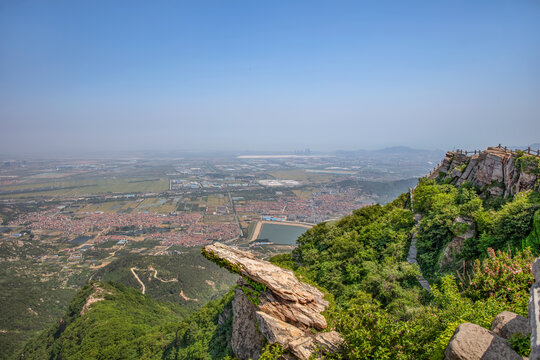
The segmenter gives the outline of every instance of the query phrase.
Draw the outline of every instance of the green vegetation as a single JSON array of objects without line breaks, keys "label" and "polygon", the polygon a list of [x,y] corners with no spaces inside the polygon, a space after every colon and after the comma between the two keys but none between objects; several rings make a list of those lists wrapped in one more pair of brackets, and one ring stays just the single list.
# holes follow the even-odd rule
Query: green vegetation
[{"label": "green vegetation", "polygon": [[265,292],[267,288],[266,285],[256,282],[246,277],[244,277],[245,282],[246,280],[246,284],[245,286],[241,286],[241,290],[247,295],[249,300],[255,305],[259,305],[260,301],[260,296],[261,292]]},{"label": "green vegetation", "polygon": [[[52,244],[47,241],[36,241],[31,233],[17,238],[5,237],[0,242],[0,282],[0,342],[0,359],[5,359],[16,351],[20,350],[28,339],[54,323],[62,316],[75,293],[77,288],[84,285],[88,278],[87,269],[79,268],[72,272],[64,269],[65,262],[47,261],[38,261],[34,259],[48,253],[56,253],[63,245]],[[70,277],[67,281],[68,273]]]},{"label": "green vegetation", "polygon": [[169,354],[165,359],[185,360],[198,359],[206,360],[213,359],[222,359],[233,354],[230,345],[230,340],[232,332],[232,307],[231,303],[234,296],[234,289],[231,289],[224,297],[219,300],[211,301],[183,322],[182,322],[178,328],[175,341]]},{"label": "green vegetation", "polygon": [[516,160],[517,167],[524,173],[533,174],[537,175],[540,174],[540,157],[533,156],[525,154],[526,153],[520,150],[519,156]]},{"label": "green vegetation", "polygon": [[241,275],[246,284],[241,286],[241,290],[247,295],[249,300],[255,305],[258,305],[260,302],[260,293],[266,290],[266,285],[256,282],[252,280],[246,276],[242,274],[242,270],[241,265],[231,263],[225,259],[220,258],[210,251],[208,251],[203,247],[200,252],[209,260],[221,267],[223,267],[235,274]]},{"label": "green vegetation", "polygon": [[[387,305],[408,313],[407,303],[416,303],[422,295],[417,285],[418,269],[405,261],[408,246],[414,222],[412,212],[404,208],[407,196],[403,195],[393,202],[384,206],[376,205],[363,208],[333,224],[322,223],[309,230],[298,239],[299,246],[293,253],[292,257],[296,263],[302,264],[302,272],[305,277],[311,279],[334,295],[338,303],[343,303],[354,297],[359,290],[366,290],[372,293],[376,299]],[[405,295],[397,303],[393,300],[397,293]]]},{"label": "green vegetation", "polygon": [[469,161],[466,161],[466,162],[460,165],[455,167],[455,169],[459,171],[460,172],[462,172],[467,168]]},{"label": "green vegetation", "polygon": [[276,179],[286,179],[295,180],[303,182],[316,184],[319,183],[329,182],[336,175],[322,173],[310,172],[300,169],[294,169],[290,170],[282,170],[270,172],[269,175],[273,176]]},{"label": "green vegetation", "polygon": [[[24,350],[24,359],[195,359],[218,359],[232,354],[228,341],[230,337],[232,316],[218,324],[219,318],[230,306],[233,296],[233,290],[226,294],[221,300],[210,302],[190,317],[182,321],[184,310],[170,303],[160,303],[147,296],[141,294],[134,289],[115,283],[91,282],[81,289],[72,302],[66,315],[58,324],[28,343]],[[90,305],[90,310],[84,310],[88,297],[100,294],[104,299]]]},{"label": "green vegetation", "polygon": [[[173,339],[172,335],[183,317],[181,311],[173,306],[159,303],[131,288],[127,288],[120,284],[104,283],[87,283],[73,300],[65,317],[56,325],[28,343],[23,352],[25,359],[58,359],[113,359],[128,358],[149,359],[161,354],[167,346]],[[90,309],[83,312],[89,296],[104,297],[104,301],[98,301],[90,305]]]},{"label": "green vegetation", "polygon": [[[540,208],[540,195],[536,192],[523,192],[508,200],[499,209],[494,209],[489,201],[483,201],[477,189],[470,186],[457,187],[445,184],[438,184],[433,181],[423,179],[414,192],[414,203],[415,211],[422,214],[418,234],[418,260],[425,277],[433,282],[446,272],[453,270],[469,271],[475,259],[486,257],[488,248],[510,251],[521,250],[528,246],[533,246],[535,253],[539,251],[540,247],[535,245],[538,241],[532,226],[535,212]],[[471,221],[475,230],[472,238],[465,240],[463,248],[458,260],[448,268],[441,267],[440,255],[443,250],[456,236],[460,235],[455,223],[458,217]]]},{"label": "green vegetation", "polygon": [[[423,179],[414,192],[414,211],[423,215],[418,228],[418,256],[424,272],[434,285],[430,295],[420,288],[416,279],[418,270],[404,261],[414,223],[405,195],[384,206],[375,205],[361,209],[335,223],[322,223],[298,238],[299,247],[289,256],[285,254],[271,258],[274,263],[290,269],[327,289],[336,299],[336,306],[325,316],[348,341],[342,354],[333,354],[334,358],[367,359],[442,359],[444,351],[458,324],[471,321],[489,329],[494,316],[506,309],[527,316],[528,290],[532,283],[531,263],[540,248],[522,248],[522,240],[536,236],[536,212],[539,207],[538,194],[532,192],[519,194],[496,210],[485,204],[477,190],[469,186],[457,187]],[[464,242],[461,252],[448,267],[441,268],[439,260],[443,249],[457,236],[462,235],[471,230],[476,230],[471,238]],[[455,222],[460,217],[470,222]],[[470,281],[458,281],[455,276]],[[523,345],[516,340],[516,348]]]},{"label": "green vegetation", "polygon": [[12,354],[20,350],[28,339],[38,334],[42,329],[55,323],[63,314],[76,290],[55,288],[55,284],[40,281],[31,277],[22,277],[16,276],[14,269],[7,269],[7,263],[3,263],[0,269],[6,276],[0,280],[0,306],[2,310],[0,320],[2,332],[0,334],[0,359],[6,359]]},{"label": "green vegetation", "polygon": [[285,352],[283,348],[278,344],[267,344],[263,349],[263,350],[259,358],[259,360],[279,360],[281,357]]},{"label": "green vegetation", "polygon": [[510,337],[509,342],[511,347],[520,355],[524,357],[528,357],[529,356],[531,351],[530,346],[530,336],[519,333],[515,333]]},{"label": "green vegetation", "polygon": [[[197,309],[208,301],[224,295],[233,284],[238,277],[207,261],[196,248],[184,248],[182,253],[165,256],[145,256],[137,254],[129,254],[121,257],[100,270],[94,275],[93,279],[98,280],[119,282],[125,285],[140,289],[140,285],[134,277],[130,269],[136,267],[138,275],[145,285],[147,294],[160,301],[167,301],[175,303],[191,310]],[[189,298],[194,300],[187,300],[179,295],[181,291]]]}]

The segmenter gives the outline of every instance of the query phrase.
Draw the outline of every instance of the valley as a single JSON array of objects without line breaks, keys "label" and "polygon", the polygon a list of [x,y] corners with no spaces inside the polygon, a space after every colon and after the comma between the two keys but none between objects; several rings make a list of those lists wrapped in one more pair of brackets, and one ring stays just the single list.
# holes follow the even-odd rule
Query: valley
[{"label": "valley", "polygon": [[[237,278],[207,261],[199,254],[200,247],[215,241],[233,244],[258,253],[265,258],[294,250],[296,237],[318,222],[337,219],[360,207],[376,202],[388,201],[417,182],[409,176],[423,174],[435,163],[437,153],[427,152],[401,167],[395,168],[410,155],[405,153],[391,155],[375,153],[359,156],[349,154],[283,158],[196,157],[155,159],[14,160],[0,161],[0,282],[0,343],[6,356],[15,352],[29,339],[56,322],[66,310],[73,296],[89,280],[112,281],[131,287],[157,300],[170,302],[181,307],[184,316],[224,294]],[[337,166],[350,169],[345,172],[317,172]],[[289,181],[273,183],[268,179]]]}]

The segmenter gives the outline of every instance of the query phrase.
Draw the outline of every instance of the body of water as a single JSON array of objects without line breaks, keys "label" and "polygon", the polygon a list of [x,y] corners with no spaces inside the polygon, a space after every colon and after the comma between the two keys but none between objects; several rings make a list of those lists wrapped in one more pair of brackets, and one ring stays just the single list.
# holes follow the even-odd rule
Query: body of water
[{"label": "body of water", "polygon": [[286,225],[264,223],[262,226],[261,231],[257,239],[258,241],[267,240],[273,243],[277,244],[288,245],[296,245],[296,241],[298,237],[308,230],[306,227]]},{"label": "body of water", "polygon": [[93,238],[90,236],[79,236],[71,241],[71,242],[79,245]]}]

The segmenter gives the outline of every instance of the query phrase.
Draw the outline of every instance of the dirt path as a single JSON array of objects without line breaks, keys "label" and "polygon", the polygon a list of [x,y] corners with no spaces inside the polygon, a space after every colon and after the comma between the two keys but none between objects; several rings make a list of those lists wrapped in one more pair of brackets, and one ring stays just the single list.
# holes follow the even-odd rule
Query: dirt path
[{"label": "dirt path", "polygon": [[194,301],[198,302],[200,300],[195,298],[194,299],[187,297],[184,293],[182,289],[179,295],[185,300],[188,301]]},{"label": "dirt path", "polygon": [[147,269],[154,272],[153,276],[154,278],[155,279],[165,283],[172,282],[178,282],[178,279],[174,278],[169,280],[165,280],[161,278],[157,277],[157,275],[158,271],[151,266]]},{"label": "dirt path", "polygon": [[145,290],[146,290],[144,283],[140,280],[139,276],[136,274],[135,270],[139,270],[139,269],[132,267],[130,270],[134,276],[137,281],[138,281],[142,288],[142,294],[145,294]]}]

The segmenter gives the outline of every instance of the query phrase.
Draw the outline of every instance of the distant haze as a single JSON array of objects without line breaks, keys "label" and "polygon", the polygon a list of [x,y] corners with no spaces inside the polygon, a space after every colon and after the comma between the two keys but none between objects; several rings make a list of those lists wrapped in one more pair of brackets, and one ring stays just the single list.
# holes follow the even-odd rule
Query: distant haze
[{"label": "distant haze", "polygon": [[524,145],[540,141],[540,2],[536,0],[480,1],[112,1],[33,1],[5,0],[0,3],[0,155],[31,153],[65,154],[110,151],[157,150],[286,151],[309,148],[313,150],[376,148],[398,145],[432,149],[480,148],[501,143]]}]

